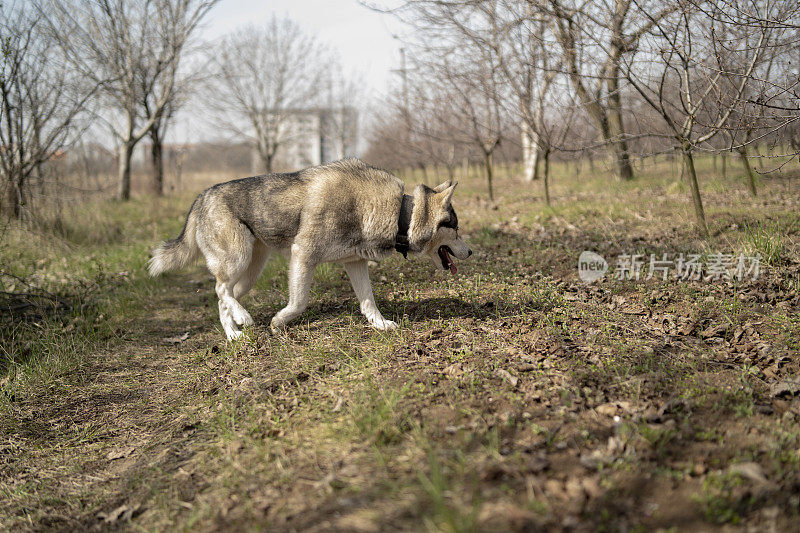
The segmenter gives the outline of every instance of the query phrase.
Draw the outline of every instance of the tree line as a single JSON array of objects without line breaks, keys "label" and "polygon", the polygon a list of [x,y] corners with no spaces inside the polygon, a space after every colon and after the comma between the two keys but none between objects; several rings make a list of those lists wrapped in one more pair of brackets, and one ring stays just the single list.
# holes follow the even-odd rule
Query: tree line
[{"label": "tree line", "polygon": [[[164,193],[164,139],[179,110],[191,102],[201,107],[216,131],[250,143],[259,155],[263,170],[271,171],[277,149],[292,140],[291,119],[294,110],[323,105],[331,107],[352,105],[360,92],[358,81],[344,74],[334,51],[289,19],[275,16],[261,24],[250,24],[207,44],[201,41],[198,30],[218,0],[23,0],[0,3],[0,214],[12,218],[23,218],[32,212],[31,196],[38,185],[49,182],[57,195],[63,177],[54,163],[80,141],[96,137],[115,151],[117,199],[128,200],[131,194],[131,159],[141,140],[150,141],[151,189],[156,196]],[[340,144],[352,143],[352,123],[338,122],[336,113],[331,120]],[[340,146],[340,152],[353,151],[354,146]]]},{"label": "tree line", "polygon": [[750,192],[756,195],[756,183],[750,161],[758,144],[770,143],[788,154],[798,155],[800,107],[800,20],[797,0],[405,0],[390,3],[368,2],[369,7],[393,15],[405,24],[403,77],[392,99],[393,112],[386,115],[372,136],[371,155],[391,166],[434,164],[453,170],[465,157],[479,160],[485,168],[489,197],[492,193],[493,155],[501,144],[511,142],[521,147],[524,178],[531,182],[543,173],[544,199],[549,203],[549,156],[558,152],[571,159],[604,151],[615,175],[622,180],[635,179],[633,158],[647,154],[667,153],[679,156],[689,184],[700,233],[708,233],[694,162],[697,153],[737,153],[747,170]]},{"label": "tree line", "polygon": [[[681,158],[701,232],[708,231],[694,161],[698,153],[735,153],[744,165],[751,194],[758,193],[751,161],[767,142],[788,154],[800,154],[800,105],[799,4],[794,0],[399,0],[391,3],[369,2],[369,7],[394,15],[406,25],[400,81],[386,102],[377,103],[367,159],[390,168],[438,166],[453,175],[464,161],[482,164],[491,199],[496,157],[510,158],[518,147],[525,181],[541,179],[545,201],[549,202],[550,157],[593,160],[602,155],[620,180],[635,179],[634,162],[644,155],[664,153]],[[263,170],[272,171],[277,151],[294,140],[292,112],[316,106],[345,110],[363,100],[359,81],[344,73],[334,52],[291,20],[274,16],[263,24],[247,25],[211,43],[202,43],[197,30],[219,0],[36,0],[0,3],[0,214],[17,219],[32,212],[31,195],[38,183],[63,181],[54,162],[87,137],[101,137],[115,150],[116,196],[124,201],[131,195],[131,158],[140,141],[149,140],[153,195],[164,194],[164,139],[179,110],[191,103],[202,103],[204,116],[220,131],[251,145]],[[354,153],[352,123],[333,120],[340,153]]]}]

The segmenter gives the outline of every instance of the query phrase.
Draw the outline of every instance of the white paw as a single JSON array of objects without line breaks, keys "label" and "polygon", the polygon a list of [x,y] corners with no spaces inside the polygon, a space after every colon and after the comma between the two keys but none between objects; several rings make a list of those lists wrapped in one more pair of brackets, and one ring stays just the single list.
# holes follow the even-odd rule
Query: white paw
[{"label": "white paw", "polygon": [[232,317],[235,323],[240,326],[252,326],[254,323],[254,321],[250,314],[245,310],[241,308],[241,311],[232,313]]},{"label": "white paw", "polygon": [[393,321],[384,319],[379,319],[381,320],[376,320],[371,322],[372,327],[380,331],[390,331],[395,330],[399,327],[397,323]]},{"label": "white paw", "polygon": [[277,320],[273,318],[273,319],[270,324],[270,329],[273,334],[278,334],[284,331],[285,331],[286,325],[286,324],[279,320]]},{"label": "white paw", "polygon": [[228,341],[234,341],[238,339],[243,335],[243,331],[239,330],[229,329],[231,330],[226,330],[226,334]]}]

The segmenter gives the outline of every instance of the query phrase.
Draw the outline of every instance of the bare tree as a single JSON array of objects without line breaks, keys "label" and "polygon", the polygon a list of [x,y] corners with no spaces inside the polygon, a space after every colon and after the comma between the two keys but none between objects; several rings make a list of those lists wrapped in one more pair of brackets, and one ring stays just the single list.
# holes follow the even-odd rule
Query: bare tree
[{"label": "bare tree", "polygon": [[483,60],[469,68],[457,59],[445,56],[445,60],[438,66],[438,71],[447,85],[446,91],[461,112],[463,119],[469,126],[468,130],[470,139],[481,152],[487,183],[489,199],[494,200],[493,180],[494,174],[494,154],[503,137],[503,118],[501,106],[500,81],[496,57],[486,53]]},{"label": "bare tree", "polygon": [[[196,57],[197,45],[190,47],[190,33],[183,37],[180,33],[193,32],[194,27],[187,27],[190,2],[183,1],[167,3],[164,9],[160,10],[160,17],[153,23],[158,36],[165,36],[172,41],[177,42],[182,39],[184,41],[178,68],[171,72],[174,77],[172,95],[165,105],[159,109],[157,105],[157,93],[149,89],[158,77],[158,62],[144,60],[138,74],[142,87],[141,96],[142,117],[155,117],[147,135],[151,143],[151,159],[153,170],[152,191],[160,197],[164,192],[164,175],[163,144],[167,134],[167,129],[181,107],[190,99],[194,92],[194,87],[200,85],[204,75],[202,71],[204,61],[194,61],[192,65],[183,60],[183,56]],[[208,10],[220,0],[206,0],[202,9]],[[157,50],[150,50],[145,57],[158,57]]]},{"label": "bare tree", "polygon": [[[524,179],[529,182],[539,178],[539,161],[545,157],[545,170],[549,171],[549,156],[558,146],[554,135],[556,131],[547,120],[547,113],[554,114],[557,103],[551,92],[561,67],[545,47],[551,37],[546,16],[540,11],[535,10],[531,4],[517,0],[501,0],[497,2],[479,3],[486,26],[485,31],[462,28],[474,40],[492,47],[498,59],[498,69],[511,97],[500,101],[507,106],[507,113],[516,118],[520,125],[524,175]],[[562,140],[569,130],[569,125],[559,122],[558,134]],[[549,186],[544,183],[545,199],[549,205]],[[573,111],[561,113],[560,119],[573,116]],[[569,98],[568,107],[575,106]]]},{"label": "bare tree", "polygon": [[[437,43],[469,42],[472,52],[472,60],[503,76],[504,92],[513,93],[513,105],[505,108],[520,120],[526,178],[534,179],[538,157],[544,148],[539,136],[544,127],[545,107],[549,104],[547,94],[557,75],[564,74],[612,157],[616,174],[624,180],[634,177],[623,118],[623,77],[620,70],[624,56],[636,48],[639,38],[652,28],[653,22],[675,9],[672,2],[659,4],[654,0],[648,18],[632,12],[632,0],[614,0],[608,3],[567,0],[493,0],[478,2],[466,0],[404,0],[379,9],[397,16],[414,30],[413,34],[432,47]],[[502,102],[508,102],[509,95],[504,93]]]},{"label": "bare tree", "polygon": [[0,6],[0,193],[0,210],[9,217],[19,218],[26,204],[28,188],[32,178],[38,176],[43,166],[56,154],[71,143],[80,127],[79,120],[85,113],[88,100],[101,82],[88,86],[79,84],[74,72],[65,67],[55,48],[45,35],[37,18],[30,10],[15,4]]},{"label": "bare tree", "polygon": [[101,91],[105,114],[99,116],[107,125],[119,144],[118,197],[127,200],[130,196],[131,159],[135,146],[156,124],[168,116],[167,109],[173,99],[183,53],[190,37],[204,16],[217,0],[43,0],[40,11],[68,57],[73,68],[89,81],[110,80]]},{"label": "bare tree", "polygon": [[[800,108],[791,101],[800,102],[797,98],[800,84],[797,67],[797,47],[799,27],[792,27],[790,23],[800,14],[800,4],[778,0],[756,4],[749,2],[726,2],[722,4],[717,0],[693,4],[721,26],[719,33],[724,81],[721,85],[731,91],[736,90],[738,69],[735,63],[741,59],[742,54],[728,52],[730,46],[751,46],[755,28],[762,27],[770,28],[770,38],[763,41],[759,58],[723,132],[726,141],[726,149],[737,153],[744,169],[748,187],[752,197],[757,195],[757,184],[756,173],[751,162],[756,157],[763,169],[764,158],[758,155],[758,142],[775,144],[788,143],[790,151],[798,152],[791,145],[791,127],[800,121]],[[779,168],[779,164],[770,166],[772,171]]]},{"label": "bare tree", "polygon": [[[147,134],[151,143],[151,160],[153,173],[152,180],[152,192],[157,196],[162,196],[164,193],[164,177],[163,146],[169,124],[174,116],[174,105],[166,105],[160,113],[154,115],[155,119],[152,124]],[[145,116],[150,116],[149,103],[144,99],[143,104]]]},{"label": "bare tree", "polygon": [[452,140],[457,143],[467,141],[479,151],[485,173],[489,198],[494,200],[494,155],[501,142],[506,122],[502,100],[507,97],[499,66],[500,61],[493,47],[476,45],[475,41],[464,38],[464,34],[453,34],[449,40],[437,43],[421,42],[414,45],[415,78],[418,86],[433,85],[440,94],[433,100],[445,99],[451,103],[449,109],[458,127],[448,127],[448,131],[458,134]]},{"label": "bare tree", "polygon": [[[485,39],[496,36],[486,29],[485,17],[494,7],[495,2],[480,2],[453,0],[405,0],[393,9],[370,4],[371,9],[393,14],[415,31],[405,38],[407,47],[411,50],[419,84],[434,84],[453,105],[453,122],[460,122],[467,139],[479,152],[486,175],[489,197],[493,200],[494,154],[502,139],[505,122],[503,99],[509,97],[503,85],[499,47]],[[451,132],[457,132],[456,128],[446,128]]]},{"label": "bare tree", "polygon": [[462,101],[453,97],[447,86],[436,83],[431,83],[424,78],[424,68],[421,76],[412,76],[410,88],[410,108],[403,116],[410,135],[409,139],[416,151],[416,155],[427,181],[427,172],[424,165],[432,164],[436,174],[440,165],[444,166],[450,179],[455,179],[455,170],[459,160],[468,155],[474,139],[470,132],[474,130],[461,106]]},{"label": "bare tree", "polygon": [[633,175],[627,137],[623,121],[622,80],[621,69],[624,57],[637,49],[640,37],[649,31],[656,22],[675,9],[676,2],[661,2],[642,0],[647,3],[647,17],[633,10],[633,0],[614,0],[607,2],[584,2],[573,0],[527,0],[534,9],[550,20],[554,39],[559,49],[563,71],[569,80],[579,100],[594,123],[608,149],[613,161],[616,174],[622,179],[631,179]]},{"label": "bare tree", "polygon": [[476,64],[488,62],[493,75],[507,89],[503,92],[497,91],[493,83],[483,85],[504,109],[506,113],[519,121],[525,179],[530,182],[537,177],[539,156],[545,146],[539,138],[545,128],[544,123],[545,109],[548,103],[548,93],[557,74],[557,67],[551,64],[551,55],[544,50],[548,28],[546,18],[529,3],[518,0],[499,0],[472,2],[416,0],[408,3],[406,8],[415,18],[406,19],[409,23],[431,35],[435,39],[446,42],[462,40],[468,44],[471,56]]},{"label": "bare tree", "polygon": [[[727,21],[709,14],[702,5],[686,2],[680,4],[678,10],[665,17],[652,20],[652,33],[642,37],[642,44],[629,58],[624,70],[627,79],[639,94],[662,118],[682,155],[690,186],[698,227],[703,235],[709,234],[694,164],[694,152],[729,126],[731,117],[742,101],[754,72],[774,36],[775,24],[766,23],[750,26],[746,32],[733,33]],[[636,4],[641,16],[648,16],[648,11],[644,6]],[[771,2],[765,16],[777,15]]]},{"label": "bare tree", "polygon": [[291,140],[294,133],[291,129],[294,111],[308,108],[316,104],[321,93],[322,71],[321,65],[325,54],[322,46],[290,19],[273,16],[264,27],[248,25],[222,39],[209,58],[213,74],[210,78],[206,98],[210,107],[229,130],[252,140],[266,172],[272,172],[275,155],[279,147]]},{"label": "bare tree", "polygon": [[[545,116],[546,108],[558,67],[550,66],[551,58],[545,47],[546,21],[544,17],[531,12],[530,5],[525,5],[525,16],[518,16],[517,23],[512,26],[514,33],[510,39],[501,66],[505,79],[519,102],[518,111],[522,127],[521,132],[523,155],[524,179],[529,182],[538,178],[540,154],[553,145],[551,142],[543,142],[543,137],[546,133]],[[511,2],[513,7],[519,2]],[[495,27],[497,32],[503,27]],[[549,192],[546,196],[549,204]]]},{"label": "bare tree", "polygon": [[354,156],[357,150],[359,105],[364,101],[363,80],[354,75],[347,75],[339,62],[333,62],[327,70],[325,84],[325,105],[327,109],[325,116],[325,129],[329,136],[335,158],[340,159]]}]

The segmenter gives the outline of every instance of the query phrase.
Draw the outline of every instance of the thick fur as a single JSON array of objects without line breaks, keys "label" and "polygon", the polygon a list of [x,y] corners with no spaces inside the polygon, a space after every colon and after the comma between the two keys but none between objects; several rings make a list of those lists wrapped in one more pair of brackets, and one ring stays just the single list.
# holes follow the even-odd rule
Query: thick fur
[{"label": "thick fur", "polygon": [[[264,175],[221,183],[201,193],[191,207],[184,229],[179,237],[163,243],[154,250],[147,268],[152,276],[188,265],[202,254],[211,273],[215,276],[221,322],[228,338],[233,339],[241,335],[241,327],[252,324],[253,320],[239,301],[254,285],[272,250],[289,254],[289,303],[272,318],[272,330],[279,330],[301,313],[307,305],[311,281],[316,265],[325,262],[342,262],[360,303],[361,311],[373,327],[384,330],[397,328],[397,323],[384,319],[375,304],[366,261],[380,259],[393,252],[404,190],[403,182],[387,172],[371,167],[356,159],[349,159],[292,173]],[[456,257],[464,259],[472,253],[455,228],[439,226],[450,217],[455,217],[451,202],[454,186],[447,182],[434,189],[421,185],[416,188],[408,235],[411,252],[428,254],[436,268],[446,269],[436,251],[445,244]]]},{"label": "thick fur", "polygon": [[190,209],[187,220],[181,233],[178,237],[164,242],[155,249],[148,263],[148,271],[151,276],[157,276],[164,272],[185,267],[197,259],[201,251],[196,243],[195,234],[197,222],[197,211],[194,207],[199,203],[197,198]]}]

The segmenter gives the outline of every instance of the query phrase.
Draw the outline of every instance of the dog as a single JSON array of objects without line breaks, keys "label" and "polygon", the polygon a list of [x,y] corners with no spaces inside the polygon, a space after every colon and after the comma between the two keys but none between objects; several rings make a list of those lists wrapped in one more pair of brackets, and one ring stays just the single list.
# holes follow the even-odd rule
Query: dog
[{"label": "dog", "polygon": [[384,318],[375,303],[368,270],[368,261],[381,259],[396,251],[407,257],[408,253],[428,255],[435,268],[456,274],[457,268],[452,258],[467,259],[473,252],[459,234],[458,219],[451,203],[456,183],[446,182],[434,188],[418,184],[411,194],[405,194],[403,182],[388,172],[372,167],[357,159],[347,159],[290,173],[274,173],[220,183],[200,193],[190,208],[183,231],[177,238],[164,242],[154,249],[147,267],[151,276],[188,265],[202,255],[216,282],[220,320],[228,340],[240,338],[243,327],[253,325],[253,319],[240,302],[256,282],[271,252],[276,251],[289,255],[288,289],[290,301],[271,319],[271,330],[277,333],[306,309],[315,266],[326,261],[343,264],[360,304],[360,310],[372,327],[384,331],[397,329],[398,324]]}]

